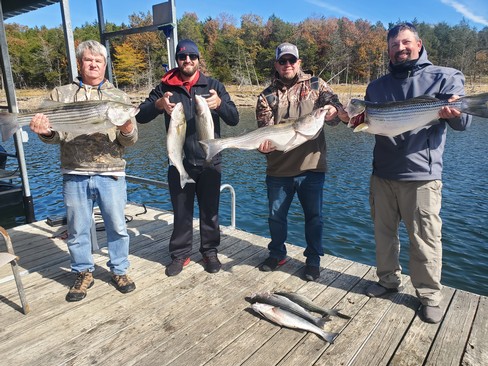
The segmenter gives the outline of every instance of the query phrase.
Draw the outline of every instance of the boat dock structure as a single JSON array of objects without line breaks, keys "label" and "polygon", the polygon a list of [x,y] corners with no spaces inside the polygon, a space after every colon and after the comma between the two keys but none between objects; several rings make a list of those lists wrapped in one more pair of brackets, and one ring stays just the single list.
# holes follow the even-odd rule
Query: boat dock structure
[{"label": "boat dock structure", "polygon": [[[167,277],[164,273],[165,266],[170,263],[168,244],[172,229],[172,212],[131,204],[127,204],[126,213],[130,238],[130,275],[138,286],[134,292],[122,295],[110,284],[104,231],[95,232],[101,249],[94,253],[97,267],[94,273],[95,283],[84,300],[73,303],[66,302],[65,296],[74,279],[70,266],[66,243],[63,237],[66,226],[51,226],[42,220],[7,230],[18,259],[18,266],[30,312],[24,315],[10,265],[0,266],[0,365],[28,365],[250,365],[488,365],[488,301],[487,297],[449,287],[444,288],[442,306],[447,310],[440,324],[423,323],[417,315],[419,303],[407,276],[405,291],[380,298],[370,298],[364,295],[365,288],[376,280],[375,267],[328,255],[322,259],[320,279],[313,283],[300,279],[304,266],[303,247],[288,245],[290,260],[275,272],[260,272],[257,267],[267,256],[268,239],[230,227],[223,227],[219,256],[222,262],[222,271],[210,275],[203,268],[199,247],[198,220],[194,221],[194,247],[190,264],[176,277]],[[332,317],[324,326],[325,331],[339,333],[332,345],[312,333],[281,327],[268,321],[252,311],[246,297],[261,291],[283,291],[300,293],[322,307],[338,309],[352,318]],[[0,252],[5,250],[5,244],[0,239]]]}]

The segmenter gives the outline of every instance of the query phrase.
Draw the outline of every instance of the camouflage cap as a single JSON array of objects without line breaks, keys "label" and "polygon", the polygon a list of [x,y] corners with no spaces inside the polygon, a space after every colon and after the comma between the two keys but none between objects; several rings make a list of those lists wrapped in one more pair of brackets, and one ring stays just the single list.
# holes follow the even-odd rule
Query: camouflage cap
[{"label": "camouflage cap", "polygon": [[290,43],[284,43],[280,44],[276,49],[276,60],[280,59],[283,55],[289,54],[295,56],[298,60],[299,58],[299,54],[297,46],[294,45]]}]

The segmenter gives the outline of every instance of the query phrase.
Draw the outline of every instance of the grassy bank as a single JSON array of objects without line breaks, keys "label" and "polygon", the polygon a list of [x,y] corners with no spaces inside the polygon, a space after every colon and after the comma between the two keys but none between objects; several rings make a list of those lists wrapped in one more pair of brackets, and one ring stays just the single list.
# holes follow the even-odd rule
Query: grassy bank
[{"label": "grassy bank", "polygon": [[[265,85],[259,86],[248,86],[226,85],[228,91],[236,105],[240,107],[255,107],[258,94],[265,88]],[[45,89],[17,89],[16,93],[19,106],[20,109],[30,109],[37,108],[43,100],[49,95],[49,90]],[[366,88],[366,84],[332,84],[331,86],[338,95],[341,102],[345,105],[352,98],[363,99]],[[466,94],[470,95],[488,92],[488,84],[484,84],[466,83]],[[134,104],[138,104],[144,100],[150,91],[150,89],[145,90],[133,91],[128,92]],[[4,90],[0,90],[0,106],[7,106],[7,104]]]}]

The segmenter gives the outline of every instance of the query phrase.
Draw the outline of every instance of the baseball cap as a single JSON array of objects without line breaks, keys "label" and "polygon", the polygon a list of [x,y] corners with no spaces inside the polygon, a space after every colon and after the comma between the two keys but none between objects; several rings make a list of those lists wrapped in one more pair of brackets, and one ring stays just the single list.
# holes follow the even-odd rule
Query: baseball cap
[{"label": "baseball cap", "polygon": [[276,49],[276,60],[280,59],[283,55],[289,54],[294,56],[298,59],[299,59],[299,55],[298,48],[294,45],[290,43],[284,43],[280,44]]},{"label": "baseball cap", "polygon": [[198,48],[196,44],[192,41],[188,39],[184,39],[184,40],[179,41],[176,48],[176,55],[181,54],[179,53],[186,54],[195,54],[199,56],[200,56]]}]

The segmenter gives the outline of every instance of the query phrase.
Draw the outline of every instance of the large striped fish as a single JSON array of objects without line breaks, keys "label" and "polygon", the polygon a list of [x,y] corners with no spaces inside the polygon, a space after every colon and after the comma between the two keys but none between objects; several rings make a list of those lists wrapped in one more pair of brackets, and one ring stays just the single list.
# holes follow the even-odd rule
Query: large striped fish
[{"label": "large striped fish", "polygon": [[248,133],[234,137],[210,139],[199,141],[206,153],[206,160],[209,161],[218,153],[225,149],[232,148],[247,150],[257,149],[261,143],[267,140],[271,141],[276,150],[286,152],[290,151],[300,145],[309,140],[316,138],[323,128],[325,115],[326,115],[330,106],[327,105],[297,119],[297,120],[259,128]]},{"label": "large striped fish", "polygon": [[85,101],[70,103],[63,103],[51,101],[43,103],[47,106],[43,108],[32,110],[27,113],[0,113],[0,129],[3,141],[7,140],[21,127],[29,125],[33,116],[38,113],[43,113],[49,118],[49,122],[53,131],[58,131],[69,132],[77,135],[88,134],[105,131],[114,126],[121,126],[138,113],[139,109],[131,105],[119,102],[106,100],[96,100],[92,101]]},{"label": "large striped fish", "polygon": [[[454,102],[449,102],[428,96],[422,96],[402,101],[380,103],[376,103],[357,99],[351,99],[346,109],[350,119],[348,126],[354,128],[354,132],[363,131],[373,134],[391,137],[396,136],[409,131],[439,123],[439,111],[444,106],[451,106],[464,113],[484,118],[488,118],[488,92],[476,95],[462,97]],[[363,118],[356,118],[364,112]]]}]

